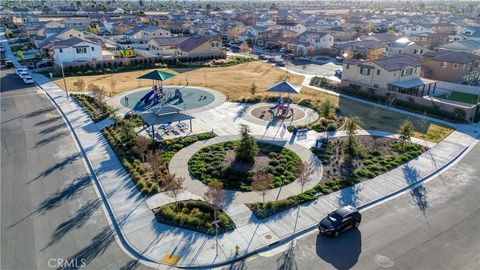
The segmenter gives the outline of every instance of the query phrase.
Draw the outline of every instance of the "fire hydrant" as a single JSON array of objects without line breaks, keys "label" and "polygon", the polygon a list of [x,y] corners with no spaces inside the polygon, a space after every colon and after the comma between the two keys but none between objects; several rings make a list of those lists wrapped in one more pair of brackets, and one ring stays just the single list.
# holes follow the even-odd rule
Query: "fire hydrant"
[{"label": "fire hydrant", "polygon": [[237,244],[235,247],[235,254],[238,255],[240,250],[240,248]]}]

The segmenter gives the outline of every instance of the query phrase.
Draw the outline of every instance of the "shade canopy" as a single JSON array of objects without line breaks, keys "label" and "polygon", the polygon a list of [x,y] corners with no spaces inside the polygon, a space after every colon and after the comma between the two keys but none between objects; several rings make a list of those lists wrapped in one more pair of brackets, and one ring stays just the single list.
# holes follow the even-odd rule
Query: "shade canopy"
[{"label": "shade canopy", "polygon": [[173,122],[179,122],[181,121],[194,119],[194,117],[190,115],[182,113],[175,113],[159,115],[156,114],[151,112],[140,113],[139,115],[144,121],[147,125],[151,126],[165,124],[169,124]]},{"label": "shade canopy", "polygon": [[171,105],[167,105],[165,106],[157,107],[149,109],[149,111],[153,113],[158,115],[162,115],[176,113],[177,113],[183,110],[177,107],[178,106]]},{"label": "shade canopy", "polygon": [[291,93],[295,94],[299,94],[302,87],[301,85],[292,84],[292,83],[285,81],[281,81],[283,82],[278,82],[271,85],[266,91],[269,92],[286,93],[291,94]]},{"label": "shade canopy", "polygon": [[163,81],[173,77],[177,75],[175,75],[161,70],[155,70],[151,72],[150,72],[139,77],[136,79],[148,79],[160,81]]}]

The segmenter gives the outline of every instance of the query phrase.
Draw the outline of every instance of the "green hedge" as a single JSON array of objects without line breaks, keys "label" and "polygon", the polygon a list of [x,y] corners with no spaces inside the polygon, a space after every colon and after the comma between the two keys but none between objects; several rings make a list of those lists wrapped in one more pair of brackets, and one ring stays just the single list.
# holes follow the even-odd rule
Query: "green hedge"
[{"label": "green hedge", "polygon": [[[214,220],[214,209],[212,205],[204,201],[198,200],[186,200],[184,201],[180,201],[176,203],[171,203],[160,207],[155,210],[155,216],[158,221],[162,223],[195,231],[211,235],[215,235],[215,226],[211,224]],[[217,210],[217,218],[220,222],[219,223],[218,233],[222,233],[234,230],[236,226],[229,216],[224,212],[220,210]]]},{"label": "green hedge", "polygon": [[222,182],[226,189],[246,191],[251,191],[251,187],[252,177],[259,172],[271,173],[274,177],[272,189],[292,182],[298,178],[298,167],[301,163],[301,159],[291,150],[271,144],[265,143],[258,143],[259,149],[259,153],[266,155],[271,159],[266,167],[256,171],[251,170],[247,171],[241,171],[233,170],[224,163],[225,156],[227,151],[234,150],[238,147],[240,141],[230,141],[209,146],[202,149],[193,155],[188,164],[190,173],[202,182],[206,184]]}]

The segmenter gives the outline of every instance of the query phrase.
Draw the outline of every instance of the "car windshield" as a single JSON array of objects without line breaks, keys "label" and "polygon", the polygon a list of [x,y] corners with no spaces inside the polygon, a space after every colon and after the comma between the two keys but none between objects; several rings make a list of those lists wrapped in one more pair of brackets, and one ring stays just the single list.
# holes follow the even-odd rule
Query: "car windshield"
[{"label": "car windshield", "polygon": [[334,223],[338,223],[341,222],[342,218],[341,216],[334,212],[332,214],[331,212],[328,216],[328,219]]}]

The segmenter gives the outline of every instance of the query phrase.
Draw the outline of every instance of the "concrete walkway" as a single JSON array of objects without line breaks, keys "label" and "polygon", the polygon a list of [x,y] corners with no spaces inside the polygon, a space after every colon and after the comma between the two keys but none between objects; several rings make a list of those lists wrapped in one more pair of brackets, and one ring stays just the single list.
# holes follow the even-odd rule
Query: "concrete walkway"
[{"label": "concrete walkway", "polygon": [[[241,135],[230,135],[217,137],[204,141],[197,142],[180,150],[170,161],[169,166],[169,171],[181,177],[185,177],[185,189],[192,193],[202,197],[207,190],[207,186],[200,181],[195,179],[190,175],[188,167],[188,162],[193,155],[201,149],[208,146],[224,142],[239,140]],[[296,144],[289,143],[288,141],[276,140],[272,138],[256,136],[258,141],[285,147],[298,155],[303,161],[314,164],[315,170],[310,179],[305,185],[304,190],[314,187],[322,178],[323,172],[321,162],[309,149]],[[300,193],[302,188],[297,180],[284,186],[269,190],[265,196],[265,201],[284,199],[293,195]],[[262,201],[262,196],[256,192],[242,192],[229,190],[226,195],[228,204],[241,204]],[[159,207],[154,204],[154,208]]]},{"label": "concrete walkway", "polygon": [[[452,139],[439,143],[421,156],[405,165],[373,179],[344,190],[320,197],[316,201],[259,221],[243,204],[231,204],[224,209],[238,225],[234,231],[219,236],[220,252],[216,255],[214,237],[158,223],[144,197],[140,194],[96,126],[82,110],[79,106],[65,98],[65,92],[40,74],[33,77],[50,96],[55,100],[71,122],[86,153],[94,169],[107,200],[105,204],[112,209],[116,219],[128,244],[148,259],[161,263],[167,255],[179,256],[177,266],[193,266],[210,265],[229,261],[258,250],[300,231],[307,230],[316,224],[327,213],[344,204],[362,205],[380,198],[405,187],[436,171],[461,153],[469,143],[473,141],[472,137],[453,134]],[[234,251],[237,244],[240,248],[240,254],[235,256]],[[417,199],[422,203],[422,197]]]},{"label": "concrete walkway", "polygon": [[[166,256],[174,255],[178,257],[177,265],[185,267],[206,266],[223,263],[236,259],[300,232],[309,229],[330,211],[344,204],[365,205],[403,189],[442,168],[459,155],[476,139],[472,132],[478,131],[478,126],[459,126],[460,132],[454,132],[448,138],[434,146],[418,158],[385,174],[354,186],[319,198],[315,201],[262,220],[255,218],[243,204],[231,204],[224,210],[236,221],[237,228],[233,231],[219,236],[219,254],[215,253],[215,238],[194,232],[161,224],[156,221],[145,198],[139,192],[104,138],[99,129],[77,104],[66,98],[65,92],[47,78],[41,75],[34,74],[33,78],[61,109],[72,126],[80,144],[85,151],[87,161],[93,168],[100,188],[99,192],[106,208],[112,210],[113,216],[110,221],[120,228],[117,233],[122,235],[126,241],[121,241],[121,245],[142,255],[138,258],[161,263]],[[216,119],[221,122],[205,122],[205,127],[215,126],[217,134],[224,135],[236,134],[238,130],[237,126],[231,126],[231,116],[238,116],[238,105],[224,102],[223,107],[227,112],[229,107],[233,109],[228,115],[221,115],[217,118],[202,118],[206,119]],[[257,126],[253,128],[255,134],[274,133],[276,138],[277,133],[285,128],[280,125],[277,130],[265,131],[265,127]],[[411,193],[418,203],[419,207],[423,207],[428,199],[425,194]],[[7,53],[17,68],[19,65],[7,47]],[[201,113],[205,115],[219,113],[213,109]],[[240,247],[240,255],[234,255],[235,244]],[[288,137],[288,133],[284,132],[282,137]],[[162,201],[168,202],[164,194]],[[185,194],[186,198],[195,195]]]}]

